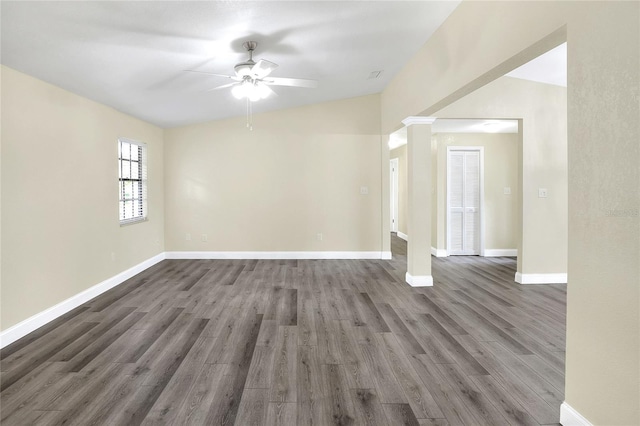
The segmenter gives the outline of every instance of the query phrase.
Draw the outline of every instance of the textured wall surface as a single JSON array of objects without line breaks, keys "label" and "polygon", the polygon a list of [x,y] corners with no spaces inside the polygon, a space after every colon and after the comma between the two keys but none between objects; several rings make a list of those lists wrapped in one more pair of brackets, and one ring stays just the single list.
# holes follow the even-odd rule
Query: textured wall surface
[{"label": "textured wall surface", "polygon": [[[159,128],[11,69],[2,67],[2,330],[6,329],[90,287],[164,251],[163,131]],[[120,227],[118,210],[118,137],[125,137],[147,143],[148,159],[148,221]]]}]

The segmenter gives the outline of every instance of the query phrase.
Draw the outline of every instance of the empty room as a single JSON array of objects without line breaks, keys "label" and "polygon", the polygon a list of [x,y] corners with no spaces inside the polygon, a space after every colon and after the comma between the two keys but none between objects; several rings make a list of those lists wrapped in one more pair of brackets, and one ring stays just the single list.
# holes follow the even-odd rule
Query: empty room
[{"label": "empty room", "polygon": [[640,420],[640,1],[593,1],[4,1],[0,2],[0,425],[27,425],[639,425]]}]

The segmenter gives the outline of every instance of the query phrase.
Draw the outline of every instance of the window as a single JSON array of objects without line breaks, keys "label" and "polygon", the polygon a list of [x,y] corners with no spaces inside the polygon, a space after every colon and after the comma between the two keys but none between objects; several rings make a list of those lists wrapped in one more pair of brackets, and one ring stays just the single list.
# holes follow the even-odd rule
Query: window
[{"label": "window", "polygon": [[147,216],[147,205],[146,144],[130,140],[121,137],[118,141],[119,188],[119,212],[120,224],[128,224],[146,220]]}]

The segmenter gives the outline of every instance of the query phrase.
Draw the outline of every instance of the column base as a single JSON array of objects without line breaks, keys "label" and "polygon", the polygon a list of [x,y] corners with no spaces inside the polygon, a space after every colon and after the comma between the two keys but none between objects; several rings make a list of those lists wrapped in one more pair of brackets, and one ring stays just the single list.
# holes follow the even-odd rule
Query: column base
[{"label": "column base", "polygon": [[516,272],[515,277],[515,282],[525,285],[528,284],[567,284],[567,273],[555,273],[533,274],[523,274],[519,272]]},{"label": "column base", "polygon": [[405,276],[405,279],[408,284],[413,287],[420,287],[433,286],[433,278],[431,275],[419,276],[413,276],[407,272]]}]

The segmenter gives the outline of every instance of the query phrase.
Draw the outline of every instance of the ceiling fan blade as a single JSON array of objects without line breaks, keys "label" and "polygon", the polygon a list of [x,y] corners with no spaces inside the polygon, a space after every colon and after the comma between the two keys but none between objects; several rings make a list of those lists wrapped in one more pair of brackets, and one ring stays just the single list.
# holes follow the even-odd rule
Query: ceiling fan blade
[{"label": "ceiling fan blade", "polygon": [[238,81],[242,80],[237,77],[238,76],[233,76],[227,75],[214,73],[202,71],[194,70],[183,70],[187,72],[188,72],[204,74],[214,76],[232,79]]},{"label": "ceiling fan blade", "polygon": [[284,86],[296,87],[313,88],[317,88],[319,83],[315,80],[302,79],[292,78],[283,78],[271,77],[263,80],[265,84],[271,85]]},{"label": "ceiling fan blade", "polygon": [[202,91],[204,92],[208,92],[212,91],[226,88],[231,87],[239,83],[233,82],[235,83],[231,83],[219,86]]},{"label": "ceiling fan blade", "polygon": [[251,74],[255,75],[258,78],[262,78],[270,74],[274,69],[278,67],[278,65],[272,62],[262,59],[261,58],[251,69]]}]

